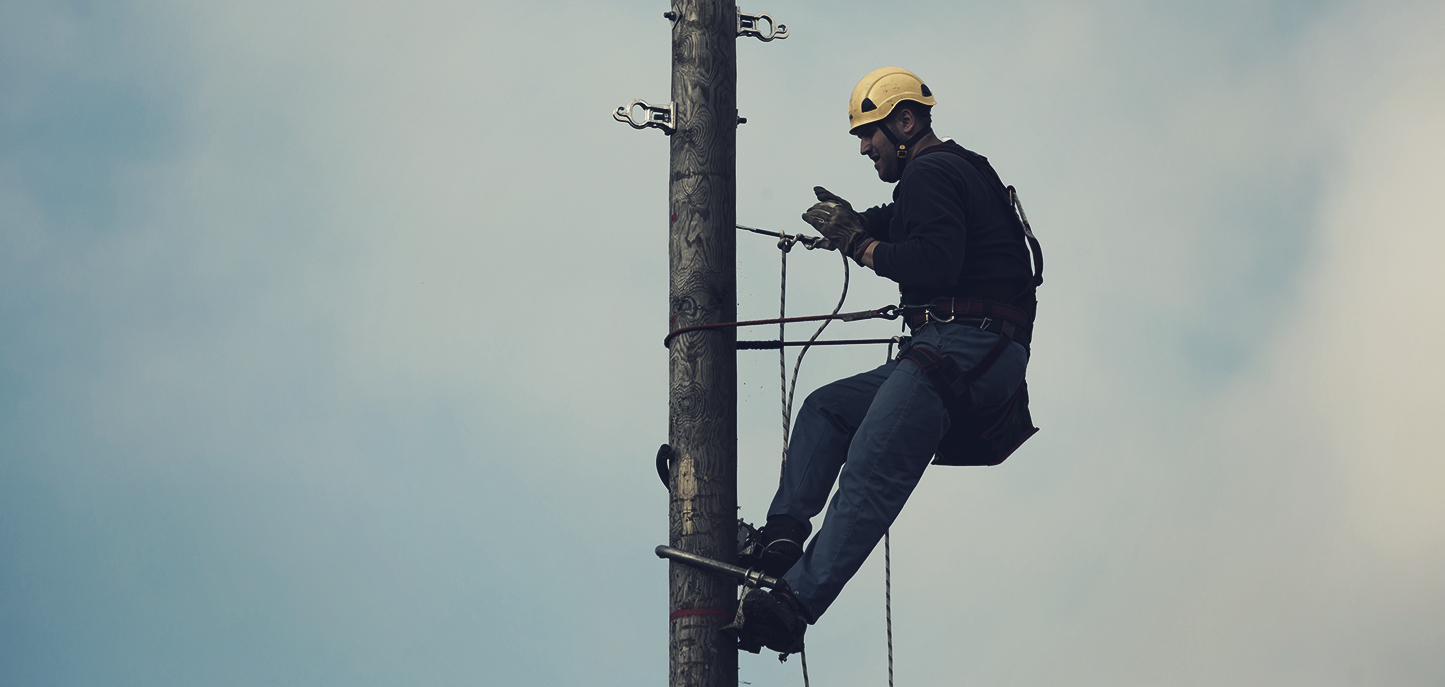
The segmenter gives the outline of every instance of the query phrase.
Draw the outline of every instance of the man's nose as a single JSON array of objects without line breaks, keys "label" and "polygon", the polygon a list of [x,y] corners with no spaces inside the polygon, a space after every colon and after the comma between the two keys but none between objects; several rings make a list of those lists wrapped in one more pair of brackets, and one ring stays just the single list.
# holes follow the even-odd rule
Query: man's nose
[{"label": "man's nose", "polygon": [[860,155],[868,156],[871,148],[870,141],[866,138],[860,138]]}]

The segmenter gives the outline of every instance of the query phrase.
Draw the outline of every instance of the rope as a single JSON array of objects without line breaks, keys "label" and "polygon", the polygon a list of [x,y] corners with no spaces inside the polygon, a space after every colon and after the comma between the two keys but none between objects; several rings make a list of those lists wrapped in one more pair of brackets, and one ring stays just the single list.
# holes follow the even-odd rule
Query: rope
[{"label": "rope", "polygon": [[[785,347],[808,346],[852,345],[875,344],[887,344],[891,345],[899,343],[900,337],[893,337],[886,339],[844,339],[809,341],[743,340],[737,341],[737,350],[771,350]],[[890,352],[888,359],[892,357]]]},{"label": "rope", "polygon": [[802,234],[788,235],[783,233],[770,231],[738,224],[734,224],[737,229],[768,236],[780,238],[780,248],[782,241],[787,241],[791,244],[798,243],[803,243],[806,248],[810,250],[821,248],[827,250],[832,249],[832,244],[823,236],[810,236]]},{"label": "rope", "polygon": [[870,310],[841,313],[835,310],[833,314],[751,320],[745,321],[699,324],[675,329],[664,338],[665,347],[676,337],[682,334],[699,331],[763,325],[836,320],[848,322],[872,319],[898,319],[906,309],[897,305],[890,304],[879,308]]},{"label": "rope", "polygon": [[[664,341],[665,346],[677,335],[693,331],[777,323],[780,329],[777,342],[739,342],[739,348],[766,348],[773,343],[779,351],[783,438],[781,462],[785,468],[790,441],[791,411],[795,395],[797,379],[803,358],[812,345],[833,345],[863,343],[888,343],[890,359],[893,344],[898,343],[900,338],[869,340],[840,340],[819,342],[818,338],[834,319],[852,321],[877,318],[896,319],[901,313],[897,306],[889,306],[869,311],[839,314],[846,300],[850,281],[850,269],[847,256],[840,253],[844,270],[842,290],[839,301],[829,315],[790,318],[786,316],[787,280],[787,256],[793,246],[801,241],[810,250],[818,246],[819,237],[793,236],[737,225],[737,229],[777,237],[780,251],[780,294],[779,317],[775,320],[759,320],[709,324],[680,328],[668,334]],[[891,609],[891,561],[888,536],[885,532],[885,584],[888,645],[889,687],[893,684]],[[820,326],[806,342],[787,342],[785,334],[786,323],[820,321]],[[790,380],[787,373],[785,346],[801,345]],[[799,651],[804,687],[810,687],[805,648]],[[786,661],[786,654],[781,654],[778,659]]]},{"label": "rope", "polygon": [[885,611],[887,642],[888,676],[889,687],[894,687],[893,651],[891,609],[891,530],[886,530],[884,539],[885,547]]},{"label": "rope", "polygon": [[[786,423],[790,417],[793,403],[798,374],[803,357],[834,317],[838,314],[845,302],[849,285],[849,272],[848,257],[840,253],[844,270],[843,286],[839,301],[829,316],[822,323],[799,352],[796,360],[791,379],[784,397],[784,419]],[[785,468],[787,458],[788,440],[785,435],[782,459],[782,464]]]},{"label": "rope", "polygon": [[[887,646],[888,683],[890,687],[894,686],[893,651],[891,609],[891,527],[885,533],[884,541],[885,547],[885,615]],[[892,345],[890,343],[888,359],[892,360]]]},{"label": "rope", "polygon": [[781,252],[781,266],[779,328],[778,346],[779,354],[780,383],[782,387],[780,391],[782,411],[782,447],[781,460],[785,465],[790,434],[790,406],[786,389],[786,352],[783,343],[786,339],[785,332],[787,281],[787,257],[793,244],[789,239],[784,237],[779,239],[778,246]]}]

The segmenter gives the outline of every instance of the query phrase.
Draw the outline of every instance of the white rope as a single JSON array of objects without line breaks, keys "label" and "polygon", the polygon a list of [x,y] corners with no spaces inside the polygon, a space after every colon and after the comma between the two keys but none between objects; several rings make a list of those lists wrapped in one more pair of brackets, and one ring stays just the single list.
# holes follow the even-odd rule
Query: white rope
[{"label": "white rope", "polygon": [[888,681],[889,687],[894,687],[893,653],[891,609],[891,529],[885,531],[885,610],[887,641],[888,675]]},{"label": "white rope", "polygon": [[[790,436],[791,413],[795,392],[797,378],[803,357],[832,320],[824,320],[798,354],[790,381],[786,367],[786,347],[781,344],[785,341],[785,323],[779,323],[779,352],[783,431],[782,464],[786,465]],[[787,256],[796,238],[782,237],[778,245],[781,252],[780,285],[780,302],[779,319],[786,319]],[[850,272],[847,256],[840,253],[844,269],[843,286],[839,301],[830,315],[838,315],[845,303],[849,286]],[[799,651],[804,687],[810,687],[810,683],[805,650]],[[891,674],[891,623],[890,619],[889,633],[890,687],[892,683]],[[780,483],[783,478],[780,470]]]},{"label": "white rope", "polygon": [[[803,357],[820,335],[833,320],[824,320],[800,351],[795,362],[791,380],[787,385],[783,397],[783,413],[785,429],[782,464],[786,466],[789,441],[786,428],[790,420],[798,374]],[[843,286],[840,299],[830,315],[838,315],[845,303],[849,286],[850,273],[847,255],[840,254],[844,270]]]},{"label": "white rope", "polygon": [[[790,415],[791,405],[788,398],[787,390],[786,349],[781,344],[785,339],[785,323],[779,322],[779,355],[782,415],[782,440],[781,461],[785,464],[790,433]],[[788,238],[781,238],[778,244],[781,254],[781,276],[779,320],[786,319],[786,313],[787,256],[793,244]],[[782,479],[780,470],[780,484]]]}]

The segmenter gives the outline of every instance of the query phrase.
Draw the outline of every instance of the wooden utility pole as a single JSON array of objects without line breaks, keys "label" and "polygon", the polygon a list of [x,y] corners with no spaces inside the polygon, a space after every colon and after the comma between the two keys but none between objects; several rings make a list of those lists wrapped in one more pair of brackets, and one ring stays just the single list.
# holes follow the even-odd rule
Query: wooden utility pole
[{"label": "wooden utility pole", "polygon": [[[669,328],[736,321],[736,132],[739,120],[736,104],[736,39],[744,35],[767,41],[788,37],[788,29],[765,14],[742,14],[732,0],[675,0],[665,16],[672,22],[672,100],[665,108],[639,100],[618,108],[613,117],[636,128],[659,127],[671,136],[669,186]],[[736,441],[736,329],[721,328],[695,331],[672,337],[669,347],[670,547],[714,561],[734,562],[737,544]],[[670,563],[670,686],[675,687],[736,687],[737,651],[735,640],[718,632],[735,611],[738,589],[733,579],[712,571],[674,561]]]},{"label": "wooden utility pole", "polygon": [[[669,312],[671,329],[698,324],[736,321],[736,71],[737,9],[732,0],[673,0],[672,95],[675,115],[670,150]],[[736,329],[697,331],[676,337],[670,345],[669,442],[674,449],[669,519],[669,545],[718,561],[735,561],[737,541],[736,438]],[[732,580],[688,565],[670,562],[670,686],[675,687],[737,687],[737,651],[734,640],[718,633],[736,606],[737,588]]]}]

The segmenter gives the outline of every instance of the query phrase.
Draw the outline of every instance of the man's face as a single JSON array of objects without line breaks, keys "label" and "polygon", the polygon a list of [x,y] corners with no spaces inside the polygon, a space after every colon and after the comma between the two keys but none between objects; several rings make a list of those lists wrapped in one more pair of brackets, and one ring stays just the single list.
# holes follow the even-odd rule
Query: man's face
[{"label": "man's face", "polygon": [[875,169],[881,180],[887,183],[897,182],[900,178],[900,161],[890,141],[880,128],[881,123],[866,126],[858,131],[856,135],[860,141],[860,154],[868,157],[873,160]]}]

